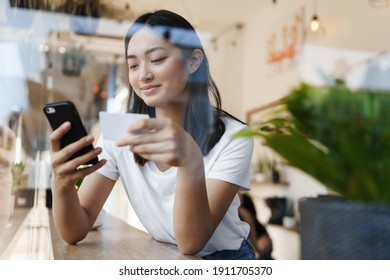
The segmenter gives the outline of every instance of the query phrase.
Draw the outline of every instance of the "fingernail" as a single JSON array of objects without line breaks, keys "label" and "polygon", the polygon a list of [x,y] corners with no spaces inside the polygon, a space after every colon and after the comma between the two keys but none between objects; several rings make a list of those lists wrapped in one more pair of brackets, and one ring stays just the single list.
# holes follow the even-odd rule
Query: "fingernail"
[{"label": "fingernail", "polygon": [[93,141],[93,136],[89,135],[87,137],[86,135],[85,141],[88,142]]}]

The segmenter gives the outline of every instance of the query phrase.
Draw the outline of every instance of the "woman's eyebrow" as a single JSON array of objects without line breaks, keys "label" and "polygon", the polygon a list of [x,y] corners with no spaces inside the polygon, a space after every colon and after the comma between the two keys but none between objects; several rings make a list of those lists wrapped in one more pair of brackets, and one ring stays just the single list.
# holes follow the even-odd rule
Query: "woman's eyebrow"
[{"label": "woman's eyebrow", "polygon": [[[156,47],[149,49],[145,51],[145,55],[149,55],[149,54],[159,50],[166,50],[166,48],[162,47]],[[127,56],[127,60],[128,59],[136,58],[136,55],[133,55],[131,54]]]},{"label": "woman's eyebrow", "polygon": [[165,48],[161,47],[155,47],[153,48],[152,48],[146,51],[145,54],[146,55],[147,55],[155,51],[162,50],[167,50]]}]

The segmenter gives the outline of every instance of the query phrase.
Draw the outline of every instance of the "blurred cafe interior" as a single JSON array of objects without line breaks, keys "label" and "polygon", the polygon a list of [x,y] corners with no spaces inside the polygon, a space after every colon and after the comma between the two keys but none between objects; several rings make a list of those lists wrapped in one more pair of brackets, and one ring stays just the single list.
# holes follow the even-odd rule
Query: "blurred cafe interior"
[{"label": "blurred cafe interior", "polygon": [[[100,133],[99,111],[125,112],[128,93],[127,67],[124,52],[124,36],[132,21],[144,12],[165,9],[180,13],[196,27],[208,56],[213,77],[220,90],[223,109],[249,124],[263,108],[287,95],[293,89],[303,82],[325,87],[340,78],[351,88],[363,87],[390,90],[390,41],[386,35],[390,27],[390,2],[383,0],[300,0],[292,1],[270,0],[119,0],[115,1],[103,0],[0,0],[0,259],[111,259],[124,258],[177,259],[184,258],[173,248],[153,243],[134,212],[122,187],[115,187],[104,207],[101,223],[87,237],[87,244],[98,243],[102,256],[76,249],[62,241],[56,232],[51,215],[49,135],[52,131],[43,113],[44,104],[68,99],[76,105],[86,130],[97,137]],[[302,258],[298,202],[300,198],[328,194],[328,189],[310,176],[283,163],[277,155],[256,142],[251,169],[252,184],[249,192],[257,209],[257,218],[266,228],[273,242],[273,258],[277,260],[293,260]],[[121,247],[122,234],[111,236],[109,230],[114,227],[134,233],[143,252],[152,244],[157,250],[149,255],[123,256],[108,249]],[[267,161],[278,165],[277,177],[259,171],[260,161]],[[278,214],[280,203],[289,204],[293,221],[282,220],[288,214],[285,205],[283,215]]]}]

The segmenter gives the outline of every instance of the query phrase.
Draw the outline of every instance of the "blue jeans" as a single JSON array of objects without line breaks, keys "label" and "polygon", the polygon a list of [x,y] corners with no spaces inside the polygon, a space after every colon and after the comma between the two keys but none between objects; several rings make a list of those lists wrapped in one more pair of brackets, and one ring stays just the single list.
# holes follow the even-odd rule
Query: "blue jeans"
[{"label": "blue jeans", "polygon": [[255,260],[255,251],[251,243],[246,239],[244,239],[242,243],[240,248],[237,250],[229,250],[217,251],[201,258],[208,260]]}]

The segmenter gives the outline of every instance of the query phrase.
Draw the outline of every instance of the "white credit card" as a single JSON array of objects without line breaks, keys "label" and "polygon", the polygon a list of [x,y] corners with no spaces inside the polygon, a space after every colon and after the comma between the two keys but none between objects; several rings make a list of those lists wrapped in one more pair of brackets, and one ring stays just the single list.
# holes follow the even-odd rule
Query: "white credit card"
[{"label": "white credit card", "polygon": [[138,120],[149,118],[147,114],[123,113],[119,113],[99,112],[99,116],[102,135],[104,140],[109,140],[116,141],[129,135],[129,131],[128,133],[127,130],[130,124]]}]

